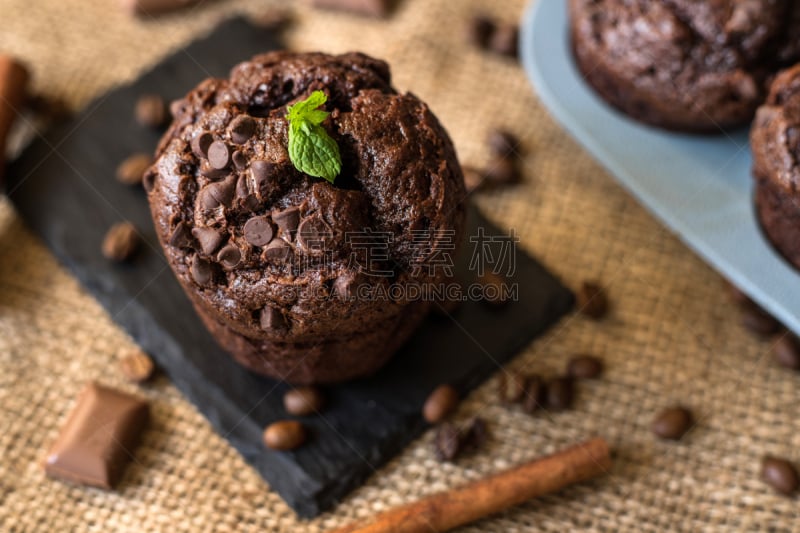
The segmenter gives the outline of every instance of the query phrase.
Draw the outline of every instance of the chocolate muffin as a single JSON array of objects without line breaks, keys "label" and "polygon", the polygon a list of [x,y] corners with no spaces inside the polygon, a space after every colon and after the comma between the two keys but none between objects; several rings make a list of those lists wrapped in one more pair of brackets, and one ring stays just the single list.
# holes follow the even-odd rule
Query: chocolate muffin
[{"label": "chocolate muffin", "polygon": [[[445,273],[431,267],[444,244],[457,243],[463,231],[465,214],[463,176],[450,138],[428,107],[413,94],[399,94],[392,86],[388,64],[359,53],[336,55],[276,52],[260,55],[233,68],[229,79],[208,79],[172,106],[173,122],[158,146],[155,162],[143,179],[157,233],[173,270],[208,329],[224,349],[250,370],[296,383],[337,382],[371,373],[383,364],[414,331],[429,310],[428,302],[407,299],[402,289],[412,284],[439,283]],[[319,90],[326,100],[316,121],[338,148],[341,168],[332,183],[299,170],[288,147],[291,127],[287,119],[288,107],[305,101]]]},{"label": "chocolate muffin", "polygon": [[790,60],[795,51],[788,36],[792,3],[784,0],[570,0],[571,38],[577,65],[587,81],[607,102],[635,119],[663,128],[693,132],[714,132],[746,124],[762,101],[764,81],[775,64]]},{"label": "chocolate muffin", "polygon": [[766,103],[759,108],[750,135],[754,162],[753,173],[756,184],[755,191],[755,201],[758,218],[765,233],[774,245],[795,267],[800,268],[800,64],[780,73],[773,82]]}]

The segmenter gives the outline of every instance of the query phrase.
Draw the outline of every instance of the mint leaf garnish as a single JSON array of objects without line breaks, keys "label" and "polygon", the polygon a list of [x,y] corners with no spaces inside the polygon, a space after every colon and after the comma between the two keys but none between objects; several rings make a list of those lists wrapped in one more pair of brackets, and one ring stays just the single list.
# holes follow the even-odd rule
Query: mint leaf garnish
[{"label": "mint leaf garnish", "polygon": [[312,176],[323,178],[332,183],[341,171],[341,158],[338,146],[321,125],[330,113],[318,108],[326,103],[327,95],[322,91],[313,91],[308,98],[289,107],[287,117],[289,121],[288,150],[291,161],[298,170]]}]

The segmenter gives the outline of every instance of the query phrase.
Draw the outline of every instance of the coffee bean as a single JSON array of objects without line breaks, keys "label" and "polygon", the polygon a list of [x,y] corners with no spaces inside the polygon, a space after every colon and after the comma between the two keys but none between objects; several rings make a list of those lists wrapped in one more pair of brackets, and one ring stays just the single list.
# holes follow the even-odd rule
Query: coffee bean
[{"label": "coffee bean", "polygon": [[742,310],[741,321],[743,327],[755,335],[762,337],[767,337],[780,331],[782,327],[778,321],[768,313],[752,302],[751,304],[744,306]]},{"label": "coffee bean", "polygon": [[136,120],[140,125],[156,129],[164,127],[168,121],[169,113],[167,106],[164,100],[161,96],[153,94],[147,94],[139,97],[136,103],[135,110],[135,116]]},{"label": "coffee bean", "polygon": [[545,385],[545,403],[548,409],[555,411],[560,411],[569,409],[572,405],[574,400],[574,383],[573,379],[567,376],[563,376],[552,379]]},{"label": "coffee bean", "polygon": [[280,211],[272,211],[272,219],[286,237],[291,237],[297,229],[300,221],[300,210],[296,207],[290,207]]},{"label": "coffee bean", "polygon": [[782,366],[794,370],[800,370],[800,339],[791,334],[787,333],[777,340],[773,347],[773,353],[775,361]]},{"label": "coffee bean", "polygon": [[501,370],[498,383],[499,385],[498,393],[501,403],[508,404],[518,403],[522,400],[525,392],[526,382],[526,377],[518,373],[510,373],[504,370]]},{"label": "coffee bean", "polygon": [[243,144],[254,135],[256,128],[256,124],[253,118],[245,115],[240,115],[231,122],[229,129],[232,141],[237,144]]},{"label": "coffee bean", "polygon": [[190,145],[193,153],[199,158],[207,158],[209,147],[214,141],[213,136],[209,132],[203,131],[194,137],[191,141]]},{"label": "coffee bean", "polygon": [[529,414],[533,413],[547,403],[547,396],[546,398],[547,388],[545,382],[539,375],[530,375],[526,377],[525,386],[522,401],[522,407],[523,411]]},{"label": "coffee bean", "polygon": [[221,249],[217,255],[217,261],[227,270],[231,270],[238,266],[241,261],[241,250],[234,244],[228,244]]},{"label": "coffee bean", "polygon": [[519,30],[518,26],[511,24],[499,24],[490,37],[487,45],[490,50],[498,54],[513,58],[518,57],[518,50]]},{"label": "coffee bean", "polygon": [[214,141],[208,148],[207,154],[209,163],[212,168],[219,170],[225,169],[230,165],[232,152],[226,143],[222,141]]},{"label": "coffee bean", "polygon": [[465,430],[461,432],[464,433],[464,443],[465,447],[475,449],[483,447],[489,439],[489,431],[486,421],[480,417],[473,417],[467,424]]},{"label": "coffee bean", "polygon": [[455,388],[450,385],[445,384],[438,387],[432,392],[426,400],[423,407],[423,417],[428,423],[435,424],[445,419],[449,414],[455,410],[459,402],[459,396]]},{"label": "coffee bean", "polygon": [[605,290],[597,282],[585,281],[576,293],[578,310],[587,317],[597,320],[601,319],[607,314],[609,306]]},{"label": "coffee bean", "polygon": [[206,255],[212,255],[219,247],[222,243],[223,237],[217,230],[207,227],[195,227],[191,232],[199,244],[201,252]]},{"label": "coffee bean", "polygon": [[263,438],[265,445],[269,448],[282,451],[295,449],[301,445],[306,441],[307,435],[305,428],[300,422],[289,420],[285,420],[270,424],[265,430],[263,434]]},{"label": "coffee bean", "polygon": [[134,226],[128,222],[122,222],[114,225],[107,232],[102,245],[102,253],[107,259],[118,262],[130,260],[137,250],[140,244],[140,238]]},{"label": "coffee bean", "polygon": [[792,495],[800,486],[800,477],[796,468],[791,462],[785,459],[772,456],[766,456],[762,459],[761,470],[761,479],[767,484],[779,493],[786,495]]},{"label": "coffee bean", "polygon": [[486,186],[501,185],[509,185],[519,183],[522,179],[518,161],[508,157],[495,157],[488,165],[484,173],[484,177],[487,183]]},{"label": "coffee bean", "polygon": [[483,297],[482,302],[493,307],[501,307],[507,304],[509,295],[506,289],[506,279],[501,275],[488,270],[478,277],[478,281],[482,286],[482,293]]},{"label": "coffee bean", "polygon": [[567,367],[567,375],[579,379],[592,379],[600,376],[603,371],[603,361],[596,357],[591,355],[577,355],[569,360]]},{"label": "coffee bean", "polygon": [[262,329],[269,331],[282,331],[288,328],[288,324],[286,318],[280,310],[271,306],[265,306],[260,313],[260,324]]},{"label": "coffee bean", "polygon": [[155,366],[151,358],[146,354],[137,348],[132,350],[123,357],[119,363],[121,372],[128,381],[135,383],[142,383],[148,381],[152,376],[155,370]]},{"label": "coffee bean", "polygon": [[479,14],[469,18],[467,29],[467,39],[469,43],[479,48],[484,49],[487,47],[489,40],[495,29],[495,24],[493,20],[487,16]]},{"label": "coffee bean", "polygon": [[332,237],[332,231],[329,225],[318,215],[313,215],[302,220],[298,227],[297,238],[297,242],[306,253],[313,254],[323,253]]},{"label": "coffee bean", "polygon": [[211,264],[206,260],[201,258],[197,255],[195,255],[190,266],[190,272],[195,282],[201,286],[209,286],[213,280],[213,269]]},{"label": "coffee bean", "polygon": [[680,406],[673,406],[662,411],[656,416],[652,423],[651,428],[652,432],[657,436],[664,439],[675,440],[679,440],[693,426],[693,418],[692,414],[687,408]]},{"label": "coffee bean", "polygon": [[493,154],[497,157],[504,158],[513,157],[518,150],[520,145],[518,138],[512,133],[503,129],[495,129],[490,132],[487,141],[488,145]]},{"label": "coffee bean", "polygon": [[284,408],[290,414],[296,416],[305,416],[313,414],[317,412],[322,408],[324,399],[319,389],[309,386],[292,389],[286,392],[283,398]]},{"label": "coffee bean", "polygon": [[273,238],[274,234],[272,225],[269,219],[265,216],[256,216],[249,219],[245,224],[243,230],[245,239],[252,245],[262,247],[268,245]]},{"label": "coffee bean", "polygon": [[181,220],[175,227],[170,237],[169,244],[174,247],[181,248],[187,248],[192,247],[192,235],[188,225]]},{"label": "coffee bean", "polygon": [[436,457],[440,461],[450,461],[454,460],[461,450],[461,436],[457,427],[451,423],[445,422],[439,426],[434,437],[434,449]]},{"label": "coffee bean", "polygon": [[121,162],[116,171],[116,177],[118,181],[126,185],[132,186],[141,184],[143,176],[147,170],[153,163],[153,157],[147,154],[134,154]]},{"label": "coffee bean", "polygon": [[273,239],[264,250],[263,254],[266,259],[273,263],[281,263],[286,261],[290,256],[292,251],[291,246],[282,239]]},{"label": "coffee bean", "polygon": [[469,193],[475,192],[485,188],[484,184],[485,182],[484,177],[484,173],[473,167],[466,166],[462,168],[466,190]]},{"label": "coffee bean", "polygon": [[237,170],[243,170],[247,167],[248,161],[246,155],[240,150],[235,150],[232,155],[232,161]]}]

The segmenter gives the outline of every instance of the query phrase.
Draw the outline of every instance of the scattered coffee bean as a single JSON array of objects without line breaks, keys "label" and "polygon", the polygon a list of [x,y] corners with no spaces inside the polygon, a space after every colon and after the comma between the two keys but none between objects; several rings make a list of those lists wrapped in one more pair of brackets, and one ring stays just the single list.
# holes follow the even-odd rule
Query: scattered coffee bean
[{"label": "scattered coffee bean", "polygon": [[224,141],[214,141],[208,148],[207,154],[209,163],[212,168],[219,170],[227,169],[231,162],[232,151]]},{"label": "scattered coffee bean", "polygon": [[772,456],[766,456],[762,459],[761,470],[761,479],[776,491],[784,495],[792,495],[800,486],[800,477],[797,470],[793,464],[788,460]]},{"label": "scattered coffee bean", "polygon": [[604,317],[607,313],[609,307],[606,292],[599,283],[587,281],[582,283],[581,287],[576,294],[577,298],[578,311],[590,318],[598,320]]},{"label": "scattered coffee bean", "polygon": [[195,282],[201,286],[209,286],[213,280],[214,274],[212,266],[210,262],[195,255],[190,266],[190,272]]},{"label": "scattered coffee bean", "polygon": [[489,134],[487,141],[488,146],[494,155],[501,158],[513,157],[519,151],[520,143],[518,138],[512,133],[503,129],[494,129]]},{"label": "scattered coffee bean", "polygon": [[300,210],[296,207],[290,207],[280,211],[272,211],[272,219],[282,232],[286,236],[290,238],[293,236],[298,227],[300,219]]},{"label": "scattered coffee bean", "polygon": [[267,245],[273,239],[274,233],[272,225],[267,216],[256,216],[249,219],[245,224],[243,230],[245,239],[252,245],[262,247]]},{"label": "scattered coffee bean", "polygon": [[136,120],[140,125],[156,129],[164,127],[167,123],[169,118],[169,111],[165,102],[161,96],[154,94],[147,94],[139,97],[136,103],[135,110],[135,116]]},{"label": "scattered coffee bean", "polygon": [[140,242],[140,238],[134,226],[129,222],[122,222],[114,225],[107,232],[102,245],[102,253],[107,259],[118,262],[123,262],[132,258],[139,246]]},{"label": "scattered coffee bean", "polygon": [[677,440],[681,439],[685,434],[693,425],[693,417],[691,412],[683,406],[673,406],[662,411],[656,416],[651,425],[651,429],[654,434],[662,439]]},{"label": "scattered coffee bean", "polygon": [[249,140],[254,135],[256,128],[256,124],[254,119],[246,115],[240,115],[231,122],[229,129],[232,141],[237,144],[243,144]]},{"label": "scattered coffee bean", "polygon": [[286,318],[280,310],[271,306],[265,306],[260,313],[260,324],[262,329],[269,331],[282,331],[288,328],[288,324]]},{"label": "scattered coffee bean", "polygon": [[199,158],[206,158],[207,156],[210,145],[214,142],[213,136],[209,132],[203,131],[193,138],[190,144],[193,153]]},{"label": "scattered coffee bean", "polygon": [[572,378],[567,376],[563,376],[552,379],[545,385],[545,403],[548,409],[555,411],[567,410],[572,406],[574,398],[574,382]]},{"label": "scattered coffee bean", "polygon": [[592,379],[601,375],[603,371],[603,363],[601,359],[591,355],[577,355],[569,360],[567,367],[567,375],[579,379]]},{"label": "scattered coffee bean", "polygon": [[508,157],[495,157],[488,165],[484,173],[484,177],[488,185],[509,185],[519,183],[522,179],[518,161]]},{"label": "scattered coffee bean", "polygon": [[473,167],[465,166],[462,169],[466,189],[468,193],[475,192],[484,189],[484,173]]},{"label": "scattered coffee bean", "polygon": [[234,269],[241,261],[241,250],[234,244],[228,244],[221,249],[217,255],[217,261],[227,270]]},{"label": "scattered coffee bean", "polygon": [[215,253],[222,243],[223,237],[217,230],[209,227],[195,227],[191,232],[199,244],[201,252],[206,255],[211,255]]},{"label": "scattered coffee bean", "polygon": [[287,242],[282,239],[274,239],[265,247],[263,254],[266,259],[274,263],[281,263],[287,261],[292,252],[292,248]]},{"label": "scattered coffee bean", "polygon": [[439,461],[453,461],[464,452],[477,449],[483,446],[488,439],[488,430],[485,421],[479,417],[475,417],[464,425],[459,427],[452,423],[446,422],[442,423],[438,428],[434,437],[434,453]]},{"label": "scattered coffee bean", "polygon": [[742,310],[741,321],[744,328],[756,335],[763,337],[767,337],[780,331],[782,327],[778,321],[768,313],[752,302],[750,305],[745,305]]},{"label": "scattered coffee bean", "polygon": [[509,294],[506,290],[506,279],[501,275],[486,269],[482,275],[478,277],[478,281],[482,286],[483,302],[493,307],[501,307],[507,303]]},{"label": "scattered coffee bean", "polygon": [[135,383],[143,383],[149,380],[154,375],[155,366],[151,358],[145,353],[138,348],[132,350],[121,359],[119,365],[122,373],[128,381]]},{"label": "scattered coffee bean", "polygon": [[504,404],[511,404],[518,403],[523,400],[526,387],[527,378],[519,373],[511,373],[501,369],[498,384],[498,390],[500,402]]},{"label": "scattered coffee bean", "polygon": [[307,435],[305,428],[300,422],[291,420],[285,420],[270,424],[265,430],[263,434],[263,439],[266,446],[271,449],[283,451],[295,449],[301,445],[306,441]]},{"label": "scattered coffee bean", "polygon": [[332,231],[329,225],[318,215],[314,215],[306,218],[301,221],[298,227],[297,236],[297,243],[306,253],[313,254],[319,254],[324,252],[327,247],[332,236]]},{"label": "scattered coffee bean", "polygon": [[153,157],[147,154],[135,154],[121,162],[116,171],[116,177],[118,181],[126,185],[138,185],[142,183],[142,179],[145,172],[153,163]]},{"label": "scattered coffee bean", "polygon": [[519,29],[517,25],[504,23],[498,25],[490,38],[488,44],[488,49],[496,53],[512,58],[517,58],[518,52]]},{"label": "scattered coffee bean", "polygon": [[524,412],[530,414],[536,411],[547,403],[547,387],[543,379],[537,375],[528,375],[525,384],[525,389],[522,400],[522,408]]},{"label": "scattered coffee bean", "polygon": [[445,384],[438,387],[432,392],[426,400],[423,407],[423,417],[429,423],[434,424],[442,421],[451,413],[455,410],[459,402],[459,396],[455,388],[450,385]]},{"label": "scattered coffee bean", "polygon": [[480,417],[473,417],[468,423],[466,427],[465,438],[465,443],[467,447],[476,449],[484,446],[487,442],[489,438],[489,433],[486,421]]},{"label": "scattered coffee bean", "polygon": [[469,19],[467,29],[467,39],[469,43],[484,50],[488,45],[489,40],[495,30],[495,22],[488,16],[481,14],[477,14]]},{"label": "scattered coffee bean", "polygon": [[800,370],[800,339],[788,332],[777,340],[773,347],[773,353],[775,361],[782,366],[794,370]]},{"label": "scattered coffee bean", "polygon": [[319,389],[309,386],[292,389],[286,392],[283,399],[285,410],[290,414],[296,416],[305,416],[313,414],[319,411],[322,407],[324,402],[323,397]]}]

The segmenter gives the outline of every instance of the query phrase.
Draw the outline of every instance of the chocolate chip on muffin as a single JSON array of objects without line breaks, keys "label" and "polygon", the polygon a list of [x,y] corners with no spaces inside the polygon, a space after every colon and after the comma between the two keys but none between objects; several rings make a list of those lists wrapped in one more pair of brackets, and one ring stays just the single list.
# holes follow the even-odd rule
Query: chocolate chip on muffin
[{"label": "chocolate chip on muffin", "polygon": [[[444,229],[460,235],[464,227],[464,182],[451,140],[427,106],[412,94],[400,94],[392,87],[388,64],[358,53],[339,55],[276,52],[258,56],[233,68],[229,79],[208,79],[172,106],[174,121],[159,144],[154,163],[144,180],[157,233],[170,265],[205,324],[223,348],[250,370],[298,383],[340,381],[374,372],[400,347],[420,323],[431,305],[427,302],[386,301],[357,296],[352,288],[363,284],[400,286],[439,281],[439,274],[413,267],[426,258],[417,229],[429,230],[431,239]],[[288,146],[291,136],[325,135],[326,147],[339,153],[340,165],[335,176],[324,176],[292,159],[300,153]],[[388,235],[385,260],[374,266],[352,260],[361,256],[352,236],[367,231]],[[321,102],[305,109],[303,129],[286,118],[315,97]],[[364,267],[377,268],[386,276],[359,276]]]}]

